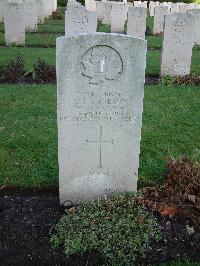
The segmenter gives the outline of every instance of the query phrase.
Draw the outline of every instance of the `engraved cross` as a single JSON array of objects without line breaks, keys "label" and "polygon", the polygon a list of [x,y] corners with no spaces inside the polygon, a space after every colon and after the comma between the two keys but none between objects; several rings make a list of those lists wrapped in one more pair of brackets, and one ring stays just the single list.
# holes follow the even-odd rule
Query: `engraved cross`
[{"label": "engraved cross", "polygon": [[87,143],[98,143],[99,145],[99,163],[98,167],[101,168],[102,168],[102,145],[103,143],[107,143],[114,144],[114,140],[113,139],[111,140],[103,140],[102,137],[102,133],[103,129],[102,131],[102,126],[100,126],[100,135],[99,140],[94,141],[92,140],[86,140]]}]

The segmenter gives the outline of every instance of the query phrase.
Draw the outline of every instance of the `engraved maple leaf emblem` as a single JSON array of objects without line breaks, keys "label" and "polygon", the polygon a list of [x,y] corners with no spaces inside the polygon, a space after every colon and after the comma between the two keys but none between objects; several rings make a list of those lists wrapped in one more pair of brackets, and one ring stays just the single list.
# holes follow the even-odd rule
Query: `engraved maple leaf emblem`
[{"label": "engraved maple leaf emblem", "polygon": [[107,46],[97,46],[90,48],[83,56],[81,61],[82,65],[82,75],[88,79],[90,84],[92,84],[96,85],[105,81],[106,80],[114,80],[118,78],[121,74],[123,69],[123,65],[122,60],[118,52],[111,47]]}]

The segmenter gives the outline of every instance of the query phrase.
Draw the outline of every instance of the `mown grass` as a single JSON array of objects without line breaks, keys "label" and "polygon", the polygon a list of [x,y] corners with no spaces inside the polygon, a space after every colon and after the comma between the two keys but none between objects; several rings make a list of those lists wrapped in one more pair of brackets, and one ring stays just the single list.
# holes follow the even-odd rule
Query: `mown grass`
[{"label": "mown grass", "polygon": [[[56,86],[44,85],[0,85],[0,162],[1,166],[0,175],[0,185],[37,186],[58,186],[57,144],[56,113]],[[200,90],[198,86],[169,86],[159,85],[157,86],[146,86],[145,92],[143,122],[139,173],[140,177],[140,183],[147,182],[151,182],[155,183],[163,180],[166,158],[170,156],[177,157],[184,154],[189,155],[200,149],[200,107]]]},{"label": "mown grass", "polygon": [[55,56],[56,58],[55,52],[55,48],[33,48],[11,47],[0,47],[0,65],[4,65],[5,64],[11,59],[13,59],[19,54],[24,57],[26,68],[32,68],[32,67],[34,63],[37,59],[39,56],[42,60],[43,59],[50,64],[54,64],[55,66]]}]

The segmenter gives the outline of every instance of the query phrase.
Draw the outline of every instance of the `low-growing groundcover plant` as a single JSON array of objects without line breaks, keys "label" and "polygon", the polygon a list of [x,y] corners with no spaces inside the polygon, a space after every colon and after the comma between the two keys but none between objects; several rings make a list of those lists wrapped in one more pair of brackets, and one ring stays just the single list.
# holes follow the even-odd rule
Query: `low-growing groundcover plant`
[{"label": "low-growing groundcover plant", "polygon": [[71,208],[52,229],[50,241],[54,248],[62,248],[67,257],[74,254],[83,255],[88,252],[96,252],[104,258],[106,265],[133,265],[133,262],[146,257],[151,250],[151,243],[161,240],[163,238],[161,229],[158,225],[157,222],[152,213],[141,207],[137,204],[137,196],[132,193],[120,194],[122,193],[102,197],[102,198],[89,203],[84,203],[75,208]]}]

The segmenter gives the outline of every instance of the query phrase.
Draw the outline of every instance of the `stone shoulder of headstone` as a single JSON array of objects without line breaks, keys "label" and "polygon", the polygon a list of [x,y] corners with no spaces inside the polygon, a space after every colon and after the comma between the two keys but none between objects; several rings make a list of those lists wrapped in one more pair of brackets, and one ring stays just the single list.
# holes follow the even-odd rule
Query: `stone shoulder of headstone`
[{"label": "stone shoulder of headstone", "polygon": [[145,74],[147,44],[145,40],[134,38],[129,36],[116,34],[97,33],[57,38],[56,43],[58,98],[57,96],[58,140],[59,182],[60,204],[77,203],[86,200],[91,200],[111,192],[137,191],[137,187],[140,145],[142,118]]}]

